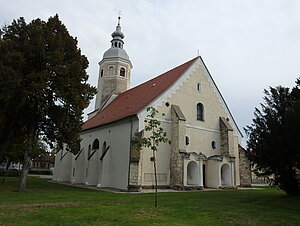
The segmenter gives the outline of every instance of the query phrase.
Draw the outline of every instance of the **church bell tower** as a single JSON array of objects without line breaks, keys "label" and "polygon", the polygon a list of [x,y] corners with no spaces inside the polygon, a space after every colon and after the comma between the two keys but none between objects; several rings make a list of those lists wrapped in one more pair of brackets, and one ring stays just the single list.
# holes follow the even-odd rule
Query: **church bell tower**
[{"label": "church bell tower", "polygon": [[124,43],[123,39],[125,37],[121,30],[120,21],[120,15],[118,18],[118,24],[115,31],[111,35],[113,39],[111,41],[111,47],[104,53],[103,58],[99,63],[99,67],[98,92],[96,96],[95,110],[100,109],[104,104],[107,100],[110,97],[114,94],[117,95],[129,89],[130,85],[130,77],[132,66],[131,62],[127,53],[123,48]]}]

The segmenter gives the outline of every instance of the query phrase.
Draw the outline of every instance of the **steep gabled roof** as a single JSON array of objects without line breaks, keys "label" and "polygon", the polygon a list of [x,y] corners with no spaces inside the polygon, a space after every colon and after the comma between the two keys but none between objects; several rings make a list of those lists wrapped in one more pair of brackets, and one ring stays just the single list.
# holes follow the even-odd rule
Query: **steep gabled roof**
[{"label": "steep gabled roof", "polygon": [[127,117],[135,115],[144,108],[161,94],[173,84],[199,57],[193,59],[148,81],[140,85],[126,91],[122,93],[107,106],[93,117],[88,120],[83,124],[82,129],[83,131],[98,127]]}]

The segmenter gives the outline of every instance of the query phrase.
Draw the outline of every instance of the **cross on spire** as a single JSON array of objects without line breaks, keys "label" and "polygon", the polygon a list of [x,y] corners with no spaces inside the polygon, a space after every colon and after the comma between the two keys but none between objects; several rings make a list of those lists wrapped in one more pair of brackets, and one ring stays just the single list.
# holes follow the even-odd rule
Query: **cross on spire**
[{"label": "cross on spire", "polygon": [[118,15],[118,25],[120,25],[120,21],[121,17],[122,14],[120,9],[118,12],[119,17]]}]

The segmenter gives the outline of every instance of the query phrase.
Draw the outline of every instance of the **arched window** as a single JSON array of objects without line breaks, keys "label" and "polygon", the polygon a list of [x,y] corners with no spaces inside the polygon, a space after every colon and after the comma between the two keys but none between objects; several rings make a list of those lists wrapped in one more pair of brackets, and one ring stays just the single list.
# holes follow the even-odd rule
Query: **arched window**
[{"label": "arched window", "polygon": [[212,141],[211,145],[213,149],[216,149],[216,142],[214,141]]},{"label": "arched window", "polygon": [[113,75],[114,73],[114,68],[115,67],[111,66],[109,68],[109,75]]},{"label": "arched window", "polygon": [[114,46],[117,47],[117,42],[116,43],[115,41]]},{"label": "arched window", "polygon": [[99,141],[100,140],[96,139],[93,141],[92,148],[93,150],[98,149],[99,149]]},{"label": "arched window", "polygon": [[201,89],[201,83],[197,83],[197,89],[200,93]]},{"label": "arched window", "polygon": [[190,141],[189,137],[187,136],[186,135],[185,140],[186,145],[189,145]]},{"label": "arched window", "polygon": [[102,78],[103,76],[103,69],[101,69],[101,73],[100,74]]},{"label": "arched window", "polygon": [[125,77],[125,69],[122,67],[120,70],[120,76]]},{"label": "arched window", "polygon": [[197,105],[197,120],[202,121],[204,121],[204,109],[203,104],[199,103]]},{"label": "arched window", "polygon": [[119,48],[121,48],[121,43],[119,43]]}]

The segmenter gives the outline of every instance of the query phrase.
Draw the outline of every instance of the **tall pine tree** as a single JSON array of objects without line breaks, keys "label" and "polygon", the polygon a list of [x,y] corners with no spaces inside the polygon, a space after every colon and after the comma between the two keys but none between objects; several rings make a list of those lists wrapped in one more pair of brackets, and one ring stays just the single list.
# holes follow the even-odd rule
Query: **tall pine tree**
[{"label": "tall pine tree", "polygon": [[31,157],[36,151],[37,144],[41,136],[52,148],[54,144],[60,148],[66,143],[68,151],[75,153],[79,150],[80,141],[79,134],[81,127],[83,110],[96,92],[95,88],[87,84],[88,76],[86,72],[88,61],[77,46],[77,40],[70,35],[65,27],[59,19],[58,15],[49,18],[47,22],[37,19],[32,21],[27,25],[23,17],[2,29],[0,43],[0,103],[3,107],[0,111],[0,155],[9,152],[9,145],[22,141],[24,146],[23,151],[24,156],[23,167],[20,179],[19,191],[24,191]]},{"label": "tall pine tree", "polygon": [[299,172],[300,166],[300,150],[298,141],[300,140],[300,80],[298,79],[296,83],[298,84],[291,90],[285,87],[279,86],[275,88],[270,87],[270,90],[265,90],[264,104],[261,104],[262,110],[256,109],[254,113],[255,117],[252,124],[246,128],[246,132],[249,137],[247,144],[248,148],[248,155],[254,164],[267,175],[273,174],[275,176],[275,180],[286,193],[296,195],[300,194],[300,188],[297,179],[297,172]]}]

